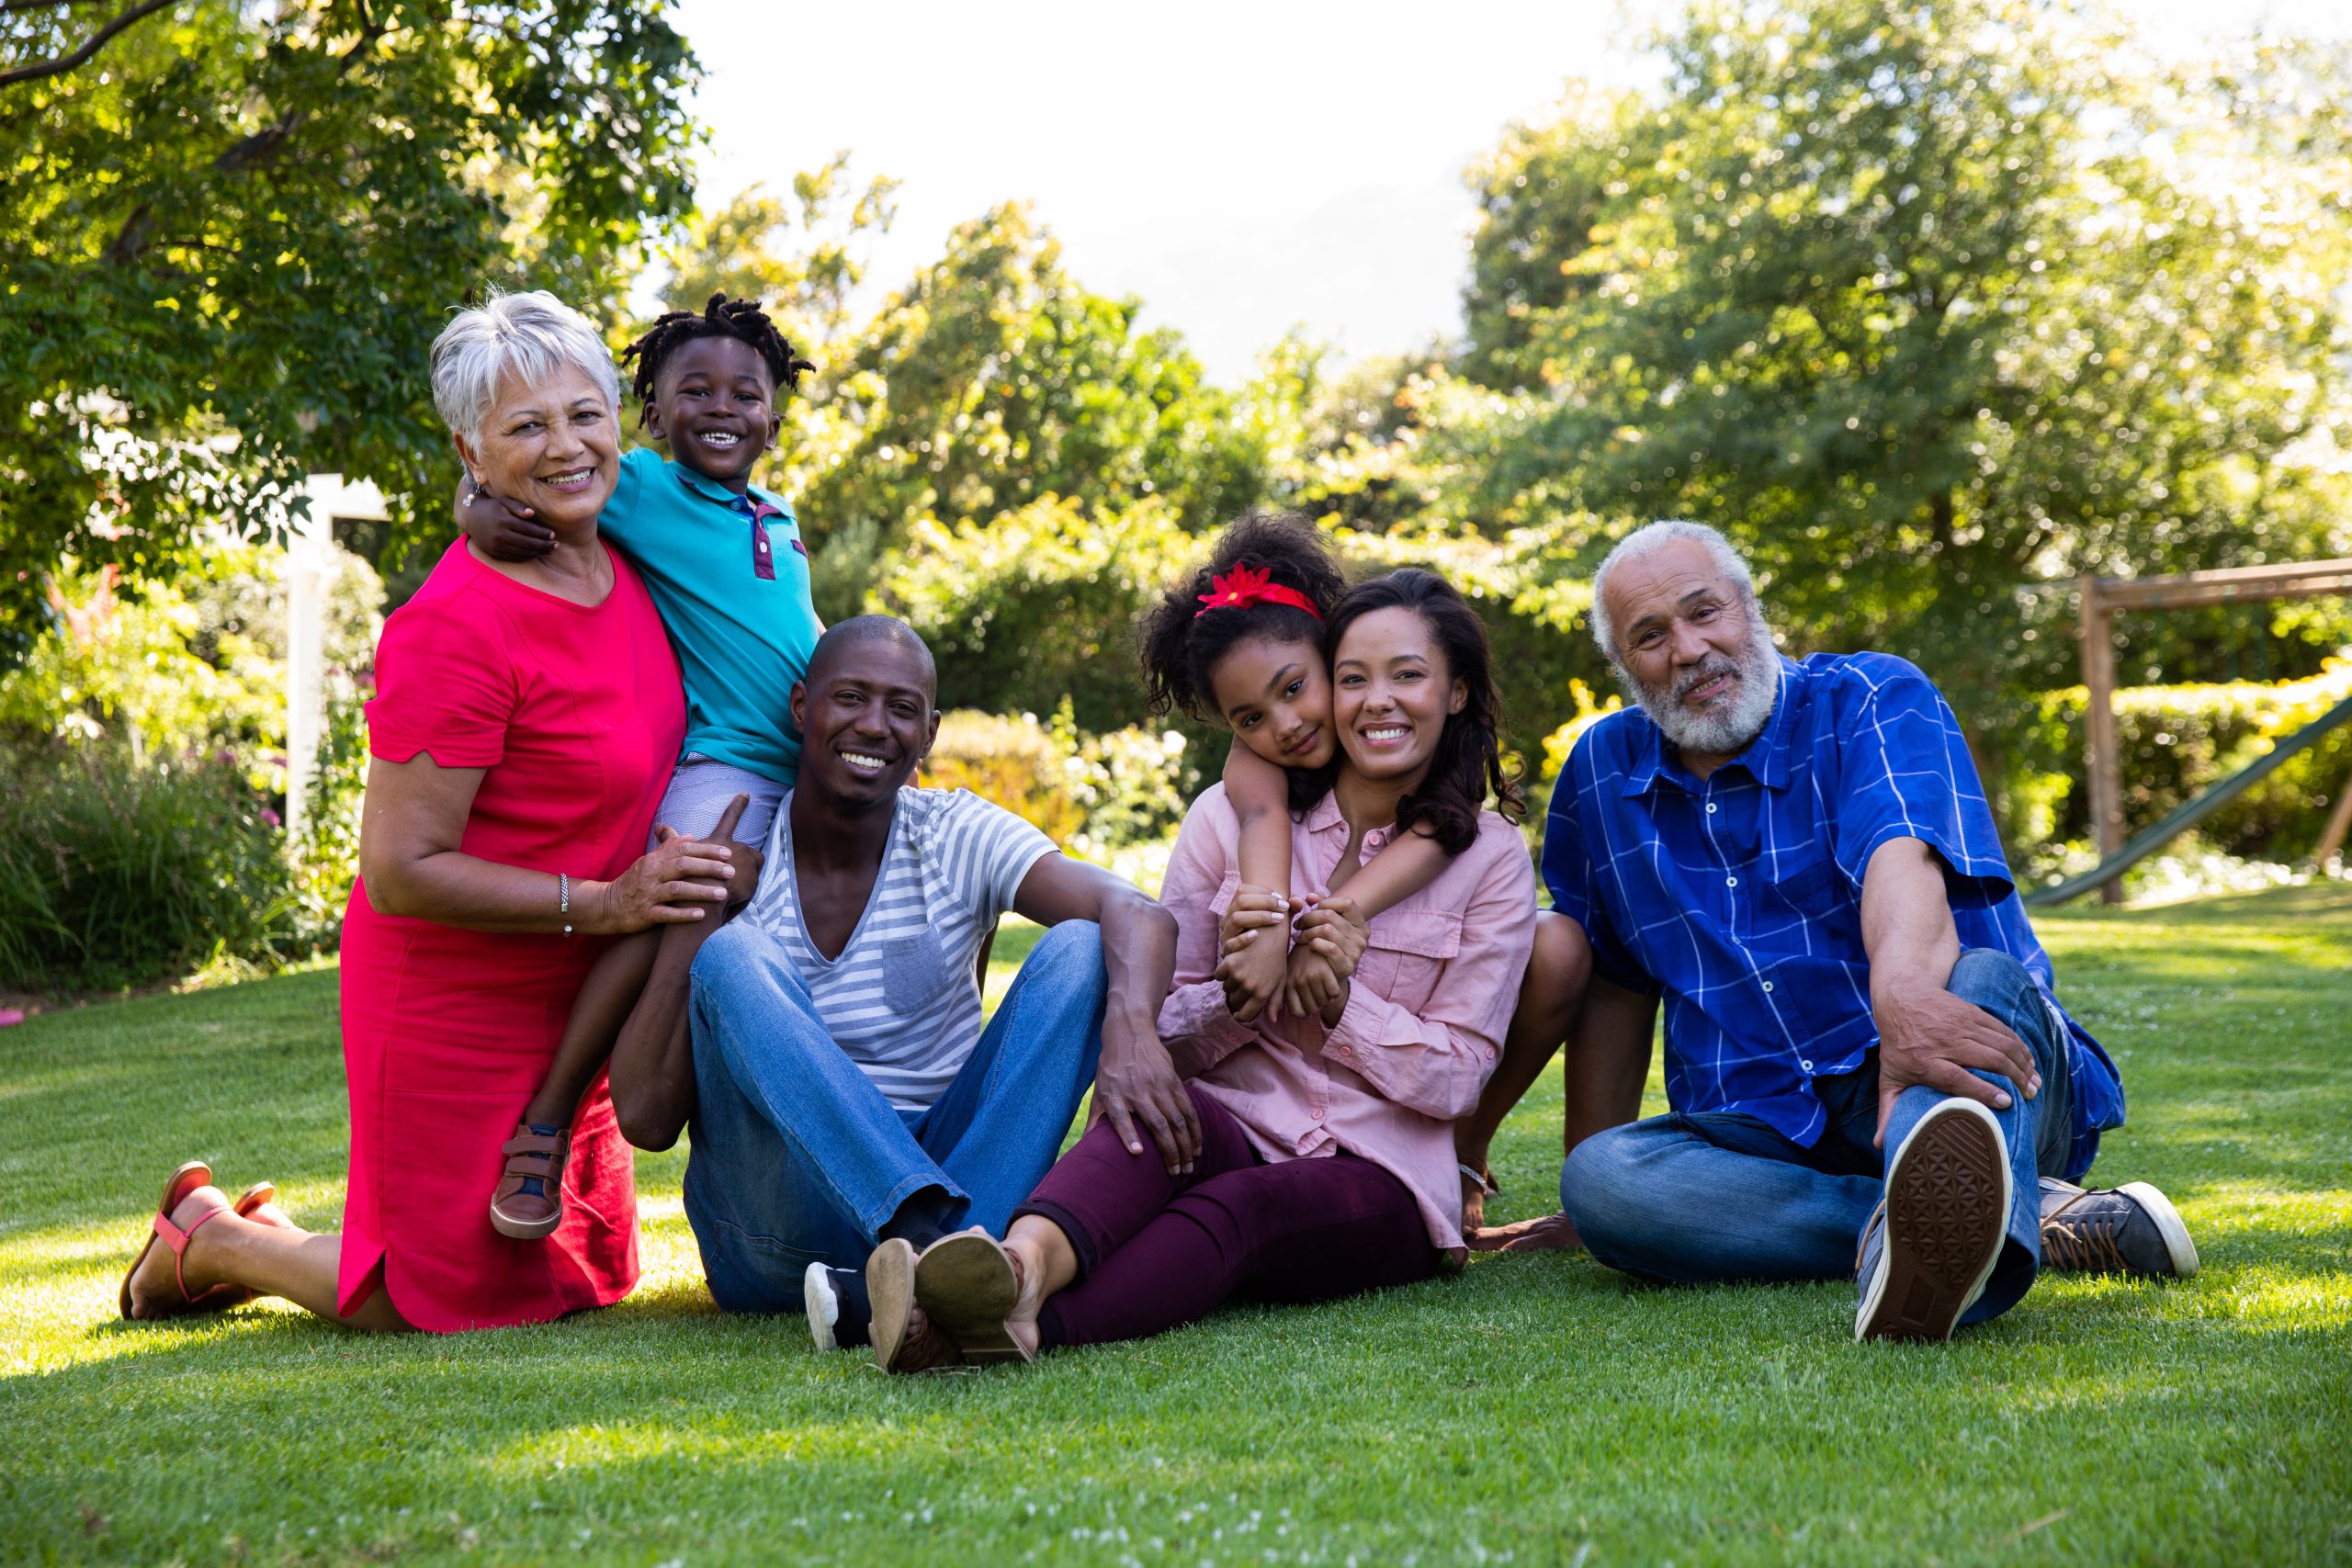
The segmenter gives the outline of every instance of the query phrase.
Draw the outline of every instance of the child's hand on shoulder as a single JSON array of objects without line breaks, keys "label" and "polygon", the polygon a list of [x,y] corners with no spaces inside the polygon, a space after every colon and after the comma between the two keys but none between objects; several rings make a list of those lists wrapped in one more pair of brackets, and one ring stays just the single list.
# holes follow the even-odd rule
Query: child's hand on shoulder
[{"label": "child's hand on shoulder", "polygon": [[537,519],[534,511],[496,496],[469,479],[461,483],[453,511],[455,521],[467,538],[493,559],[511,562],[535,560],[551,553],[556,542],[554,532]]}]

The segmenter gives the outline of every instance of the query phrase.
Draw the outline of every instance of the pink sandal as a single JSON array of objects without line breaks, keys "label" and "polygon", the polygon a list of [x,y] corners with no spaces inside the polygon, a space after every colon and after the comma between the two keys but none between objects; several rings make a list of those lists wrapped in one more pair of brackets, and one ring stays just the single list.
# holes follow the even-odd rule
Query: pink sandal
[{"label": "pink sandal", "polygon": [[232,1211],[229,1205],[208,1211],[184,1231],[170,1219],[172,1212],[192,1192],[211,1183],[212,1172],[205,1161],[184,1162],[168,1178],[146,1241],[123,1277],[119,1297],[120,1315],[134,1320],[131,1281],[159,1236],[165,1241],[175,1255],[175,1273],[182,1299],[178,1306],[153,1314],[156,1318],[225,1310],[251,1300],[253,1292],[241,1286],[223,1283],[190,1298],[184,1278],[185,1250],[194,1233],[218,1215]]}]

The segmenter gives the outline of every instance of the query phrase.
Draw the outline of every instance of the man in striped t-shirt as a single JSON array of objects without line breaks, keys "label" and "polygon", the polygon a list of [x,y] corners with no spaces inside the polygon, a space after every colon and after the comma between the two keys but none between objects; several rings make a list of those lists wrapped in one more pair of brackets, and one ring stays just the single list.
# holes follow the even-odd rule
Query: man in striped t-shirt
[{"label": "man in striped t-shirt", "polygon": [[[870,1316],[858,1268],[880,1244],[900,1238],[919,1250],[968,1224],[999,1234],[1054,1159],[1087,1084],[1138,1158],[1148,1139],[1172,1171],[1195,1153],[1198,1127],[1155,1025],[1173,970],[1174,921],[1130,884],[1066,856],[1025,820],[970,794],[909,787],[937,731],[931,652],[910,627],[886,616],[856,616],[818,641],[792,705],[804,742],[797,784],[777,808],[755,895],[724,927],[673,926],[612,1060],[612,1092],[624,1132],[640,1147],[669,1147],[690,1117],[695,1124],[684,1196],[714,1299],[726,1311],[807,1310],[820,1347],[865,1343]],[[1047,926],[993,1018],[983,1027],[978,966],[1000,916],[1009,909]]]}]

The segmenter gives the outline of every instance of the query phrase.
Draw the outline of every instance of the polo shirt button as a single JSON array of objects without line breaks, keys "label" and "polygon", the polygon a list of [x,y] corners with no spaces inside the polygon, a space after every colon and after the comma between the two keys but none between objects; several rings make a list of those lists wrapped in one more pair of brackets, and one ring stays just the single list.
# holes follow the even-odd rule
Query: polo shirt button
[{"label": "polo shirt button", "polygon": [[1736,887],[1738,884],[1738,878],[1735,875],[1730,875],[1726,877],[1726,886],[1731,887]]}]

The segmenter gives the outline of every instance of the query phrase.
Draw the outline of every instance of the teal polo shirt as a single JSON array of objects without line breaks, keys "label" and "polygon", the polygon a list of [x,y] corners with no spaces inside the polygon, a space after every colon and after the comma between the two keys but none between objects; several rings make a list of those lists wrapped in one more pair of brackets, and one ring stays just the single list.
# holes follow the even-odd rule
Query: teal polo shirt
[{"label": "teal polo shirt", "polygon": [[790,688],[802,678],[820,626],[812,603],[808,558],[789,504],[755,486],[746,497],[647,448],[624,454],[615,492],[599,517],[599,531],[625,554],[644,581],[667,630],[680,663],[687,708],[687,728],[681,755],[698,754],[727,762],[788,787],[796,782],[801,739],[790,720]]}]

